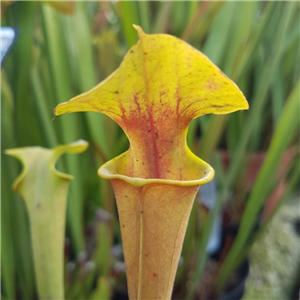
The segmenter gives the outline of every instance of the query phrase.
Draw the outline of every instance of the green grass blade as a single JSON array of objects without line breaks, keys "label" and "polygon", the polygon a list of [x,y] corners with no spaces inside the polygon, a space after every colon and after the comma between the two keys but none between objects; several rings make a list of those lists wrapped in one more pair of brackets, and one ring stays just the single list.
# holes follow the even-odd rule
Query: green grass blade
[{"label": "green grass blade", "polygon": [[[9,170],[9,166],[5,160],[4,156],[1,152],[1,159],[2,163],[1,170],[1,200],[2,198],[1,207],[1,259],[2,269],[1,267],[2,275],[2,291],[8,298],[13,299],[15,298],[16,284],[15,280],[16,274],[15,258],[12,227],[12,220],[11,216],[13,216],[12,206],[10,201],[10,195],[8,175],[4,170]],[[12,126],[11,110],[13,106],[13,101],[12,92],[6,78],[4,71],[1,71],[1,110],[6,112],[1,119],[1,124],[2,128],[6,128],[6,133]],[[8,134],[6,142],[13,139]],[[6,144],[5,146],[10,146]]]},{"label": "green grass blade", "polygon": [[[268,225],[276,214],[280,208],[283,203],[290,198],[295,191],[299,185],[300,172],[300,168],[295,167],[288,182],[285,191],[274,208],[272,212],[263,223],[260,227],[259,231],[255,233],[251,239],[247,241],[247,242],[244,246],[243,251],[241,251],[235,261],[235,265],[237,266],[248,256],[252,246],[261,236],[265,231],[267,229]],[[298,162],[299,160],[299,154],[298,156]]]},{"label": "green grass blade", "polygon": [[186,24],[189,20],[187,16],[190,14],[189,8],[188,6],[189,2],[185,1],[175,1],[172,8],[170,18],[170,22],[172,25],[172,30],[173,34],[177,36],[181,36],[182,34],[183,28],[185,28],[187,24]]},{"label": "green grass blade", "polygon": [[208,130],[204,132],[203,138],[202,138],[199,151],[199,156],[200,158],[205,160],[209,160],[210,156],[214,151],[216,148],[224,130],[226,122],[228,118],[229,117],[223,116],[211,116],[210,118],[207,126]]},{"label": "green grass blade", "polygon": [[156,20],[152,31],[154,33],[162,33],[166,32],[166,27],[168,22],[172,7],[174,4],[175,3],[171,1],[167,1],[165,2],[160,2],[159,10],[157,14]]},{"label": "green grass blade", "polygon": [[138,1],[138,6],[140,14],[141,26],[146,33],[151,33],[150,28],[150,21],[151,17],[150,10],[150,2],[148,1]]},{"label": "green grass blade", "polygon": [[298,115],[300,104],[299,98],[300,84],[300,79],[297,85],[288,99],[281,116],[272,139],[266,158],[253,188],[245,210],[237,237],[221,269],[219,280],[220,285],[224,282],[227,277],[229,272],[233,269],[235,265],[234,261],[239,254],[247,240],[255,223],[258,214],[266,198],[270,191],[270,178],[273,178],[279,164],[282,155],[295,133],[295,129],[299,127],[299,115]]},{"label": "green grass blade", "polygon": [[226,3],[221,1],[206,2],[204,1],[199,3],[195,1],[196,5],[190,5],[195,7],[195,11],[184,31],[181,37],[182,39],[193,43],[194,44],[199,44],[199,43],[207,33],[212,24],[215,20],[215,18],[218,14],[220,9]]},{"label": "green grass blade", "polygon": [[[188,17],[188,21],[190,22],[193,18],[198,8],[200,3],[197,1],[188,1],[187,13]],[[185,26],[183,27],[187,28],[188,24]]]},{"label": "green grass blade", "polygon": [[283,80],[282,76],[280,72],[280,68],[278,66],[277,70],[274,75],[274,79],[271,84],[271,91],[272,97],[271,95],[272,101],[272,106],[273,112],[272,110],[273,120],[276,125],[280,117],[284,104],[285,94],[284,96]]},{"label": "green grass blade", "polygon": [[[34,299],[34,277],[32,261],[32,255],[30,241],[30,237],[26,210],[21,200],[13,194],[11,187],[12,182],[19,169],[17,164],[13,162],[6,155],[1,154],[1,182],[2,186],[1,193],[2,200],[1,221],[1,245],[2,275],[3,285],[7,298],[14,299],[14,294],[18,292],[29,299]],[[2,144],[2,149],[6,149],[16,145],[16,138],[14,134],[14,110],[12,92],[6,80],[5,74],[2,70],[1,94],[2,98],[1,105],[1,110],[6,112],[2,116],[1,121],[1,125],[3,129],[1,138]]]},{"label": "green grass blade", "polygon": [[[68,101],[73,95],[70,88],[70,74],[68,74],[69,67],[67,63],[67,60],[64,41],[61,28],[61,22],[59,14],[50,7],[44,5],[42,8],[45,34],[49,52],[49,58],[51,70],[55,91],[57,103]],[[83,196],[81,183],[81,174],[78,159],[72,155],[65,158],[68,173],[75,175],[75,181],[71,184],[70,189],[68,205],[68,223],[69,221],[72,236],[75,246],[76,251],[79,252],[84,248],[83,223],[83,217],[82,213],[83,205]],[[63,129],[61,132],[61,137],[64,144],[72,142],[80,138],[78,124],[78,116],[74,115],[68,115],[60,118],[60,121]]]},{"label": "green grass blade", "polygon": [[[37,144],[42,138],[42,136],[38,130],[39,126],[36,118],[32,118],[32,108],[34,108],[34,102],[32,98],[27,96],[31,94],[30,85],[30,76],[28,76],[33,58],[33,51],[34,29],[36,19],[35,15],[37,7],[37,3],[31,2],[18,3],[18,4],[13,11],[13,16],[16,21],[14,25],[18,28],[20,28],[20,33],[12,50],[13,68],[14,66],[13,74],[15,74],[11,81],[12,83],[12,89],[14,93],[15,107],[15,117],[16,131],[15,133],[17,137],[18,146],[24,146],[30,144]],[[30,136],[27,134],[27,124],[32,124],[32,128]]]},{"label": "green grass blade", "polygon": [[[233,70],[235,66],[239,64],[238,60],[241,56],[246,46],[253,27],[253,22],[256,16],[257,9],[258,3],[253,1],[254,2],[238,2],[234,3],[234,13],[233,17],[234,22],[231,22],[230,31],[230,42],[227,43],[226,52],[226,57],[224,61],[223,71],[227,74],[231,76]],[[235,24],[239,24],[238,26]]]},{"label": "green grass blade", "polygon": [[[203,53],[207,55],[211,61],[213,61],[217,66],[223,67],[219,65],[226,50],[226,45],[229,39],[231,26],[235,11],[234,11],[236,3],[232,2],[226,2],[220,11],[212,27],[207,40],[205,44],[203,49]],[[218,41],[218,47],[216,47],[216,41]]]},{"label": "green grass blade", "polygon": [[[194,282],[187,295],[187,299],[191,299],[197,286],[197,283],[204,268],[207,256],[205,250],[214,221],[221,209],[223,201],[226,197],[230,186],[236,175],[239,170],[241,160],[252,130],[256,116],[263,106],[263,101],[259,101],[261,98],[265,100],[265,96],[267,92],[271,77],[281,56],[284,37],[292,12],[292,6],[289,2],[285,7],[283,16],[279,25],[279,29],[272,52],[266,65],[261,82],[255,94],[253,103],[256,103],[250,109],[250,113],[247,120],[243,134],[233,155],[234,159],[229,173],[224,184],[224,188],[217,198],[216,205],[210,213],[210,216],[205,228],[202,244],[199,252],[200,254],[200,259],[197,265],[194,275]],[[270,14],[274,5],[271,3],[271,8],[268,7],[268,13]],[[261,36],[259,34],[255,42],[258,41]],[[217,60],[220,56],[218,54],[216,58]],[[244,68],[246,68],[245,64]]]},{"label": "green grass blade", "polygon": [[132,26],[133,24],[140,25],[140,19],[138,7],[138,3],[135,1],[121,1],[117,4],[120,6],[120,20],[121,18],[123,32],[127,43],[127,46],[130,47],[136,43],[137,39],[137,34],[135,30],[134,30]]},{"label": "green grass blade", "polygon": [[[74,78],[79,89],[79,93],[86,92],[95,86],[97,83],[95,71],[95,59],[93,53],[91,30],[89,20],[86,16],[87,3],[83,2],[76,2],[76,12],[74,16],[70,17],[61,16],[63,20],[65,39],[69,39],[68,49],[69,57],[73,57],[69,64],[74,66],[76,70],[76,78]],[[98,146],[107,158],[109,154],[108,144],[105,142],[107,139],[107,132],[105,129],[105,117],[100,114],[87,113],[83,116],[87,119],[88,129],[94,142],[97,143],[97,148]],[[74,51],[74,55],[70,54]]]},{"label": "green grass blade", "polygon": [[53,147],[58,144],[57,138],[54,131],[53,126],[51,126],[51,122],[52,116],[49,112],[48,108],[47,107],[47,99],[44,93],[44,90],[39,76],[38,71],[36,66],[34,66],[31,71],[31,74],[32,88],[35,95],[35,102],[37,106],[40,117],[41,123],[42,123],[43,131],[45,134],[47,140],[47,144]]},{"label": "green grass blade", "polygon": [[251,36],[251,38],[248,43],[246,48],[245,48],[242,56],[240,61],[236,64],[232,74],[232,79],[236,80],[243,77],[244,75],[249,69],[255,57],[255,53],[260,42],[265,33],[265,31],[268,27],[271,19],[273,16],[274,11],[277,7],[279,3],[273,2],[268,2],[265,9],[263,13],[262,20],[259,24],[256,29]]}]

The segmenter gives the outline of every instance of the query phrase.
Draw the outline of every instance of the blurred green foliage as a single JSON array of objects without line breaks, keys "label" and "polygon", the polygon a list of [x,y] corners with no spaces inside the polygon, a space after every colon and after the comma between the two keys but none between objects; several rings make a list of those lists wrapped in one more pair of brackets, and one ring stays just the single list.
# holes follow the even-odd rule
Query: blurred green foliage
[{"label": "blurred green foliage", "polygon": [[[80,157],[68,155],[57,168],[75,176],[69,192],[65,249],[65,283],[67,299],[110,299],[115,291],[126,290],[124,267],[118,245],[121,241],[113,193],[109,183],[96,176],[98,167],[104,162],[129,148],[127,138],[117,125],[103,115],[92,113],[66,115],[53,119],[53,108],[59,103],[88,90],[112,73],[117,68],[126,52],[137,40],[137,35],[131,24],[139,24],[148,33],[169,33],[185,40],[208,56],[227,75],[237,83],[249,101],[250,112],[240,112],[226,116],[205,116],[193,121],[189,131],[188,142],[192,150],[216,169],[219,191],[215,208],[208,214],[196,200],[193,210],[182,254],[183,264],[179,267],[174,298],[192,299],[195,295],[208,258],[205,250],[214,220],[228,203],[233,207],[244,207],[233,218],[242,224],[236,239],[220,270],[216,284],[221,285],[227,276],[246,255],[253,240],[252,228],[266,200],[280,179],[275,175],[284,151],[292,145],[296,145],[296,157],[288,167],[287,189],[278,204],[295,191],[299,180],[299,170],[294,162],[299,153],[299,113],[299,63],[300,27],[298,2],[230,2],[164,1],[74,2],[74,14],[64,15],[45,3],[18,1],[5,7],[1,25],[14,27],[18,32],[17,40],[1,69],[1,103],[2,149],[39,145],[47,148],[74,141],[80,138],[90,142],[90,149]],[[23,201],[9,188],[20,171],[20,166],[11,158],[4,156],[2,150],[2,188],[1,231],[2,293],[3,299],[33,299],[37,297],[27,213]],[[268,151],[267,158],[252,188],[246,191],[242,180],[247,164],[247,156],[255,151]],[[226,150],[232,159],[229,166],[225,171],[218,149]]]}]

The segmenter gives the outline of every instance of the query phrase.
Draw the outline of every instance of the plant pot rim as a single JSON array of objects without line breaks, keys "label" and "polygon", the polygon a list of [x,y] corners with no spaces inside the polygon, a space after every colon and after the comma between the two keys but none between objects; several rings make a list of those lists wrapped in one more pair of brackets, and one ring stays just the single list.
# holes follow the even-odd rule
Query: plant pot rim
[{"label": "plant pot rim", "polygon": [[129,150],[112,159],[101,166],[98,170],[98,176],[105,179],[111,180],[115,179],[122,180],[136,187],[142,187],[146,185],[155,184],[169,185],[178,186],[196,186],[203,185],[209,182],[213,179],[215,173],[213,168],[210,165],[194,155],[194,159],[205,168],[205,170],[202,177],[198,179],[190,180],[177,180],[169,179],[151,178],[147,178],[133,177],[121,174],[115,171],[112,171],[120,160],[124,159],[128,154]]}]

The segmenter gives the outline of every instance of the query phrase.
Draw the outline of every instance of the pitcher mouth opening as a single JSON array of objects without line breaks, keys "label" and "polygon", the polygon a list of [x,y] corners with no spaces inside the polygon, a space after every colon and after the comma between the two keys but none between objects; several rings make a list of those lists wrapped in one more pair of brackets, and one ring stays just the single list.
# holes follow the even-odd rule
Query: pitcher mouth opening
[{"label": "pitcher mouth opening", "polygon": [[[193,154],[192,158],[194,165],[194,169],[193,171],[195,179],[190,177],[182,180],[179,180],[170,178],[166,179],[160,178],[146,178],[130,176],[123,171],[119,171],[123,169],[122,167],[127,158],[129,150],[122,154],[112,159],[101,166],[98,170],[98,176],[105,179],[112,180],[122,180],[136,187],[140,187],[151,184],[160,184],[180,186],[196,186],[203,185],[209,183],[213,179],[214,175],[214,170],[210,165],[199,158]],[[198,174],[200,176],[197,178]]]}]

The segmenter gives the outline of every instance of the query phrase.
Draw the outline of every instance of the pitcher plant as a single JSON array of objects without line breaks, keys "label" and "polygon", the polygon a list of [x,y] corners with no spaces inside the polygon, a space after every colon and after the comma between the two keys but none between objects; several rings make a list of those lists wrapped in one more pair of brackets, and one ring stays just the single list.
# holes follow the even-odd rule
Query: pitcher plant
[{"label": "pitcher plant", "polygon": [[34,263],[39,299],[43,300],[50,299],[55,299],[60,300],[64,299],[64,243],[66,211],[67,198],[70,181],[73,180],[73,176],[58,171],[55,167],[56,162],[59,157],[66,153],[81,153],[87,149],[88,143],[82,140],[70,144],[58,146],[52,149],[47,149],[40,147],[29,147],[10,149],[5,151],[5,153],[18,159],[23,164],[23,170],[13,184],[14,191],[18,193],[24,198],[29,218],[32,243]]},{"label": "pitcher plant", "polygon": [[134,25],[140,39],[128,52],[119,68],[105,80],[91,90],[57,106],[55,110],[55,116],[73,112],[97,112],[105,114],[117,123],[124,131],[130,142],[129,150],[101,166],[98,172],[100,177],[111,180],[115,193],[120,222],[128,285],[130,299],[170,299],[181,250],[193,202],[200,185],[208,183],[214,177],[214,171],[211,166],[194,155],[188,147],[186,140],[189,123],[194,119],[205,114],[226,114],[239,110],[248,109],[248,103],[239,88],[229,79],[204,55],[183,41],[172,36],[164,34],[145,34],[140,27]]}]

